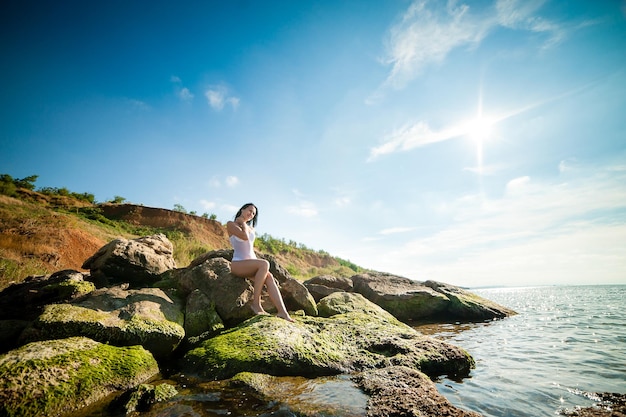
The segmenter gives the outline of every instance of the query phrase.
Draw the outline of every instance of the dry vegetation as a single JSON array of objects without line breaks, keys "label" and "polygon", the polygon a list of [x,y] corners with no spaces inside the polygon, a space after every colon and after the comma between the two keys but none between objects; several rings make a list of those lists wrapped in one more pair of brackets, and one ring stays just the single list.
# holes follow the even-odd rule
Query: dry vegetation
[{"label": "dry vegetation", "polygon": [[[185,267],[196,257],[206,251],[228,247],[224,227],[219,222],[184,213],[162,209],[155,209],[132,206],[133,217],[114,219],[103,215],[102,205],[91,204],[65,197],[48,196],[29,190],[21,190],[17,198],[0,194],[0,290],[14,282],[19,282],[31,275],[42,275],[65,269],[81,270],[84,261],[106,243],[117,238],[132,238],[157,233],[165,233],[175,246],[174,257],[178,266]],[[356,265],[323,252],[311,250],[294,242],[285,242],[264,234],[257,242],[257,250],[274,255],[278,260],[295,278],[304,280],[317,275],[329,274],[337,276],[350,276],[361,270]]]}]

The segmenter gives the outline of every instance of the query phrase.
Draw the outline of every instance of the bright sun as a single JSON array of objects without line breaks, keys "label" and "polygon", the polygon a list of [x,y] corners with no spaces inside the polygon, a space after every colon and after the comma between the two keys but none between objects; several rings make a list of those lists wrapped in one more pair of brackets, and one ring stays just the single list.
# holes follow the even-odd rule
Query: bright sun
[{"label": "bright sun", "polygon": [[483,173],[483,143],[491,137],[494,120],[479,115],[465,125],[466,134],[475,142],[476,146],[477,170],[479,173]]},{"label": "bright sun", "polygon": [[493,123],[490,119],[480,116],[479,116],[469,122],[466,128],[469,136],[473,139],[480,142],[485,140],[489,138],[492,128]]}]

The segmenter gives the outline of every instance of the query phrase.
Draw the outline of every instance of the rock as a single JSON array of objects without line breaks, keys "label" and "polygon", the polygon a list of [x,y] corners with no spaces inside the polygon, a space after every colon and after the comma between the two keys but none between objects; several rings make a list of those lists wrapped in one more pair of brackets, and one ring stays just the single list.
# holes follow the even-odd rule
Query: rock
[{"label": "rock", "polygon": [[352,277],[355,292],[360,293],[366,298],[389,312],[397,318],[403,321],[417,320],[441,316],[445,313],[449,299],[443,295],[410,279],[386,274],[380,273],[376,274],[360,274]]},{"label": "rock", "polygon": [[214,304],[217,313],[226,326],[242,322],[253,315],[251,307],[253,288],[249,280],[234,276],[230,272],[230,264],[226,259],[219,257],[217,258],[208,258],[203,262],[192,267],[177,270],[167,274],[183,294],[190,294],[196,290],[202,293],[208,300]]},{"label": "rock", "polygon": [[174,297],[170,297],[158,288],[146,288],[139,290],[126,290],[120,287],[113,287],[94,291],[85,298],[71,304],[54,304],[46,306],[43,313],[35,320],[31,329],[24,334],[25,341],[52,339],[80,336],[89,337],[97,341],[118,346],[141,345],[158,358],[162,358],[173,352],[184,337],[184,320],[181,303]]},{"label": "rock", "polygon": [[185,312],[185,320],[184,324],[185,334],[187,338],[199,336],[205,334],[212,335],[224,328],[224,324],[215,309],[215,304],[203,293],[196,288],[187,298]]},{"label": "rock", "polygon": [[[179,287],[185,294],[189,294],[193,289],[198,289],[208,297],[215,305],[216,311],[227,326],[238,324],[254,315],[251,308],[253,292],[253,285],[251,280],[233,275],[230,270],[230,260],[232,256],[232,250],[222,250],[205,253],[191,262],[189,267],[164,274]],[[272,267],[270,261],[270,270],[276,279],[277,275],[283,278],[281,283],[278,278],[280,290],[287,308],[292,311],[297,310],[304,310],[306,314],[317,315],[317,308],[315,301],[302,284],[290,277],[286,271],[281,272],[282,268]],[[269,311],[276,311],[266,295],[264,301],[264,307]]]},{"label": "rock", "polygon": [[367,417],[411,417],[434,416],[467,417],[479,417],[480,414],[470,411],[465,411],[454,406],[443,396],[438,392],[434,383],[425,375],[417,370],[401,366],[392,366],[382,369],[368,370],[356,375],[352,378],[370,397],[368,404]]},{"label": "rock", "polygon": [[157,375],[159,371],[157,363],[151,354],[140,346],[126,347],[117,347],[96,342],[87,338],[77,337],[68,339],[37,342],[26,345],[0,356],[0,416],[40,416],[44,417],[71,413],[95,402],[116,391],[131,388]]},{"label": "rock", "polygon": [[142,384],[130,391],[124,408],[126,415],[128,415],[133,412],[144,412],[150,409],[153,404],[166,401],[178,394],[178,392],[174,386],[166,383],[163,383],[155,386],[150,384]]},{"label": "rock", "polygon": [[432,281],[420,282],[401,277],[380,273],[354,275],[352,279],[355,292],[362,294],[366,298],[388,311],[402,321],[411,321],[430,320],[447,321],[451,320],[474,321],[488,320],[501,318],[516,314],[515,312],[463,289],[450,285]]},{"label": "rock", "polygon": [[380,317],[385,317],[387,320],[397,322],[397,320],[390,313],[368,300],[360,294],[356,293],[340,292],[336,292],[322,299],[318,304],[319,316],[328,318],[336,315],[356,311],[360,311],[367,314],[371,314]]},{"label": "rock", "polygon": [[353,283],[350,278],[340,277],[336,277],[329,275],[323,275],[314,277],[304,282],[304,286],[306,287],[317,302],[321,299],[333,293],[342,291],[351,292],[353,289]]},{"label": "rock", "polygon": [[20,336],[24,330],[29,327],[32,321],[22,320],[0,320],[0,353],[6,352],[19,346],[18,341]]},{"label": "rock", "polygon": [[602,393],[598,393],[580,392],[585,396],[599,402],[591,407],[577,408],[572,410],[566,409],[559,412],[560,415],[581,417],[626,417],[626,394],[604,392]]},{"label": "rock", "polygon": [[166,271],[176,267],[173,255],[173,245],[163,233],[131,240],[123,239],[116,239],[110,242],[84,262],[82,268],[90,270],[91,274],[90,280],[100,287],[124,283],[129,283],[132,288],[138,288],[150,285],[159,279],[159,275]]},{"label": "rock", "polygon": [[353,372],[396,365],[402,365],[420,369],[431,376],[443,374],[454,375],[466,375],[475,363],[469,354],[457,347],[423,335],[386,313],[375,314],[375,305],[363,310],[355,310],[333,315],[329,318],[313,317],[298,317],[295,324],[270,316],[257,316],[215,337],[205,341],[185,354],[181,362],[182,369],[185,373],[213,379],[229,378],[240,372],[255,372],[273,375],[296,375],[309,377]]},{"label": "rock", "polygon": [[422,284],[445,296],[450,300],[446,310],[448,316],[462,319],[470,321],[476,321],[498,319],[517,314],[513,311],[489,300],[455,286],[439,282],[431,281],[426,281]]},{"label": "rock", "polygon": [[46,304],[65,302],[78,298],[95,290],[94,284],[84,280],[85,274],[74,270],[62,270],[49,275],[27,277],[23,282],[9,286],[0,293],[0,320],[33,320],[39,315]]}]

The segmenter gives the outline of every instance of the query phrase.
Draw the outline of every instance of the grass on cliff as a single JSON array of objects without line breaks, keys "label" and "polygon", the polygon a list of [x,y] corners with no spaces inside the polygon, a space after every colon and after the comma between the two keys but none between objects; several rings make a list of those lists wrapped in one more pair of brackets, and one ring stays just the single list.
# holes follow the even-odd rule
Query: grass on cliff
[{"label": "grass on cliff", "polygon": [[[97,248],[73,265],[58,265],[61,260],[61,246],[68,243],[61,239],[68,230],[73,230],[103,244],[117,238],[133,239],[137,237],[161,233],[165,234],[174,246],[174,259],[179,267],[185,267],[198,256],[208,251],[224,248],[209,247],[191,234],[174,228],[161,228],[138,225],[121,220],[112,220],[103,215],[97,204],[90,204],[64,196],[54,199],[31,191],[26,193],[12,197],[0,194],[0,289],[4,288],[12,282],[21,282],[26,276],[47,274],[69,267],[79,270],[83,261],[97,250]],[[318,275],[351,276],[364,270],[353,263],[330,255],[326,252],[313,250],[293,241],[286,241],[266,234],[258,237],[255,246],[257,251],[275,256],[280,264],[296,279],[305,280]]]}]

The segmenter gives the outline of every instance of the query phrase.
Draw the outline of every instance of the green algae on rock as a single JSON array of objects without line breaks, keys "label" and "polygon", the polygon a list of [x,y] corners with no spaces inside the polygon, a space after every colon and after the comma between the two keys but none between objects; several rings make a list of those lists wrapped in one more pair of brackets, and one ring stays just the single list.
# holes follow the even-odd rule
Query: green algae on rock
[{"label": "green algae on rock", "polygon": [[27,336],[27,341],[63,338],[77,336],[85,336],[100,342],[121,346],[141,345],[150,351],[158,358],[165,357],[175,349],[185,336],[183,325],[184,319],[182,308],[178,303],[159,289],[147,288],[139,290],[126,290],[116,287],[95,291],[79,302],[71,304],[52,304],[45,307],[43,313],[37,318]]},{"label": "green algae on rock", "polygon": [[116,391],[131,388],[153,377],[159,373],[157,362],[151,354],[140,346],[124,347],[116,347],[100,343],[84,337],[75,337],[67,339],[53,340],[30,343],[0,356],[0,415],[13,416],[41,416],[60,415],[80,409],[99,400]]},{"label": "green algae on rock", "polygon": [[[423,335],[381,310],[362,297],[351,295],[351,299],[359,299],[363,305],[347,312],[335,314],[331,318],[315,317],[297,317],[295,323],[268,316],[257,316],[202,343],[183,357],[181,365],[184,372],[207,378],[222,379],[229,378],[240,372],[256,372],[279,376],[317,376],[332,375],[396,365],[402,365],[418,369],[432,376],[445,374],[466,375],[475,364],[470,355],[462,349],[444,342]],[[336,292],[328,297],[345,297]]]}]

